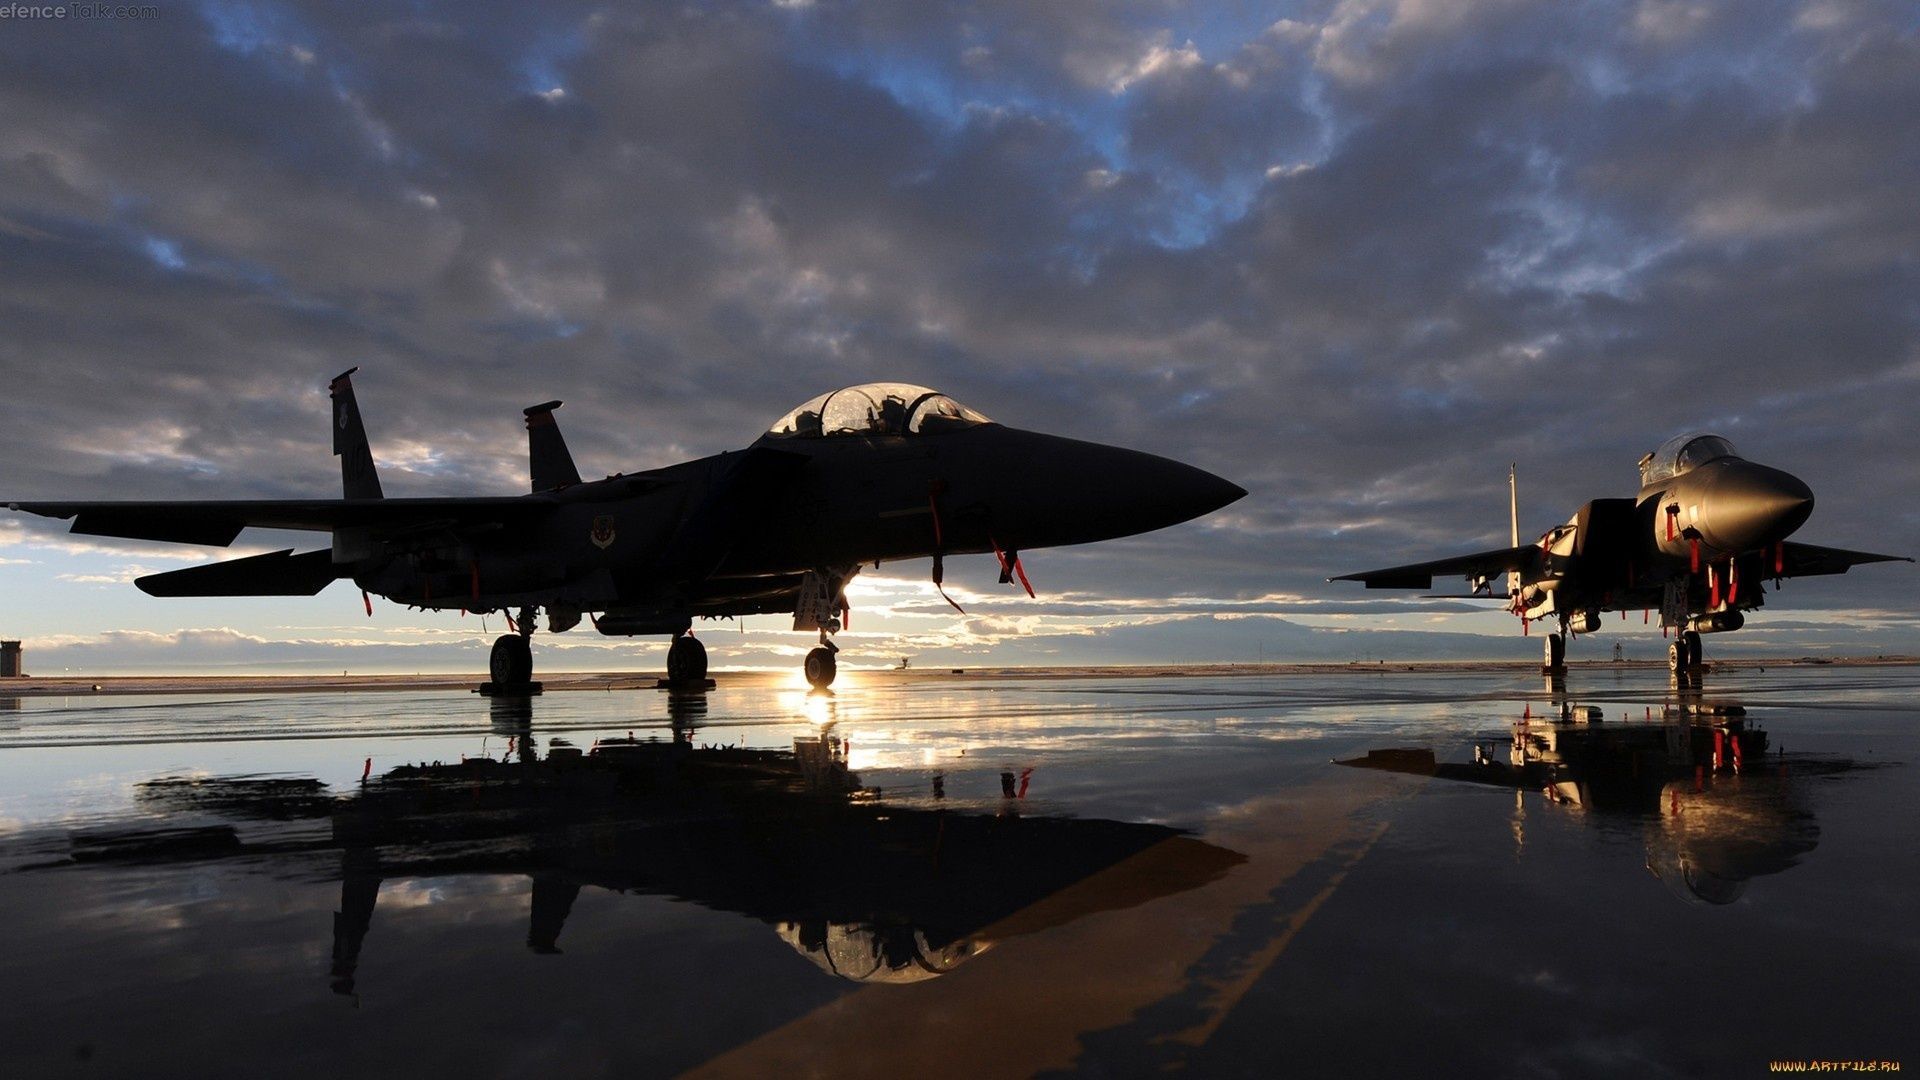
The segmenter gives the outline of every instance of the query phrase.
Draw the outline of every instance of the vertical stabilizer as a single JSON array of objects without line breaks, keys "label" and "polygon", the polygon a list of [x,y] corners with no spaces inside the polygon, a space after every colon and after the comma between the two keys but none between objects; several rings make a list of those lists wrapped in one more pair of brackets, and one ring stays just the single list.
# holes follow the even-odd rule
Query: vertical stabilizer
[{"label": "vertical stabilizer", "polygon": [[349,499],[380,499],[383,495],[360,412],[357,406],[350,378],[357,371],[356,367],[336,377],[330,384],[330,393],[333,403],[333,454],[341,458],[344,496]]},{"label": "vertical stabilizer", "polygon": [[528,431],[531,490],[536,493],[581,483],[581,478],[552,412],[563,403],[554,400],[524,409]]}]

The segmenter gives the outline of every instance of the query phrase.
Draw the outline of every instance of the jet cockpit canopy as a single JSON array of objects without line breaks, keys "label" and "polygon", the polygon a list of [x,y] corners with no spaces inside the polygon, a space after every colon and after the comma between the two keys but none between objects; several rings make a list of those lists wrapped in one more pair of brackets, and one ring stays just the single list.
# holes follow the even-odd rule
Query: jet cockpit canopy
[{"label": "jet cockpit canopy", "polygon": [[846,387],[814,398],[782,417],[766,433],[769,438],[817,438],[821,437],[934,434],[993,422],[987,417],[934,390],[910,384],[886,382]]},{"label": "jet cockpit canopy", "polygon": [[1738,452],[1730,441],[1718,435],[1699,433],[1688,433],[1670,439],[1640,461],[1641,481],[1642,488],[1666,481],[1708,462],[1724,457],[1739,457]]}]

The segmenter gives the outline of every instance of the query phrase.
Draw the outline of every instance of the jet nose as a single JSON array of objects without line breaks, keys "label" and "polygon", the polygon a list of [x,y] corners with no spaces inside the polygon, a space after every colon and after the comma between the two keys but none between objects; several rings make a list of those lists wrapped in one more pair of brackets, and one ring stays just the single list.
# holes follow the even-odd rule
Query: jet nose
[{"label": "jet nose", "polygon": [[1225,507],[1245,497],[1248,493],[1244,488],[1219,476],[1194,468],[1197,477],[1190,491],[1195,507],[1192,516],[1198,517]]},{"label": "jet nose", "polygon": [[1210,472],[1173,460],[1141,454],[1138,472],[1140,484],[1136,494],[1147,516],[1153,519],[1152,528],[1164,527],[1201,517],[1236,501],[1248,494],[1243,488]]},{"label": "jet nose", "polygon": [[1814,495],[1805,483],[1787,472],[1745,461],[1729,462],[1707,487],[1702,499],[1701,530],[1705,541],[1721,551],[1745,551],[1765,547],[1785,539],[1808,519],[1814,506]]},{"label": "jet nose", "polygon": [[1204,516],[1247,495],[1241,487],[1202,469],[1140,451],[1032,433],[1007,431],[1002,439],[1007,452],[994,476],[996,516],[1013,523],[1001,527],[1030,547],[1083,543],[1149,532]]}]

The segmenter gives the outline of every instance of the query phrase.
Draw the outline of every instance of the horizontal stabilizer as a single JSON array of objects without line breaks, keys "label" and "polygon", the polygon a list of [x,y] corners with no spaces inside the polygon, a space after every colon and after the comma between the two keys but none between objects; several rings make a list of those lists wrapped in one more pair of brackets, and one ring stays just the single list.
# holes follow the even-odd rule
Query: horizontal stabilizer
[{"label": "horizontal stabilizer", "polygon": [[303,596],[317,594],[338,577],[330,551],[325,549],[296,555],[286,550],[145,576],[135,580],[136,586],[150,595],[161,597],[258,596]]}]

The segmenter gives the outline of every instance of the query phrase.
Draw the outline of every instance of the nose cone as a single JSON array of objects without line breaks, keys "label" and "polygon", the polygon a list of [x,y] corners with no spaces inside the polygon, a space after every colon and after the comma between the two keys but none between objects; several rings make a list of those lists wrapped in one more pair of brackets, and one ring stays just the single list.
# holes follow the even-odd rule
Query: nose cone
[{"label": "nose cone", "polygon": [[1100,539],[1142,533],[1168,527],[1206,515],[1243,497],[1246,490],[1218,476],[1180,462],[1137,451],[1102,446],[1086,451],[1087,465],[1067,502],[1075,507],[1079,527]]},{"label": "nose cone", "polygon": [[1198,518],[1231,504],[1248,494],[1245,489],[1215,474],[1170,459],[1152,458],[1161,467],[1153,476],[1151,498],[1156,507],[1166,516],[1169,525]]},{"label": "nose cone", "polygon": [[1017,447],[1019,457],[999,478],[993,500],[997,517],[1022,536],[1027,547],[1083,543],[1143,533],[1202,517],[1245,496],[1245,490],[1223,478],[1184,463],[1133,450],[1025,432],[1007,432],[1009,449]]},{"label": "nose cone", "polygon": [[1758,549],[1785,539],[1807,520],[1815,504],[1812,492],[1801,480],[1786,472],[1750,462],[1736,460],[1727,463],[1710,482],[1703,495],[1701,509],[1701,531],[1705,540],[1718,550],[1738,552]]}]

